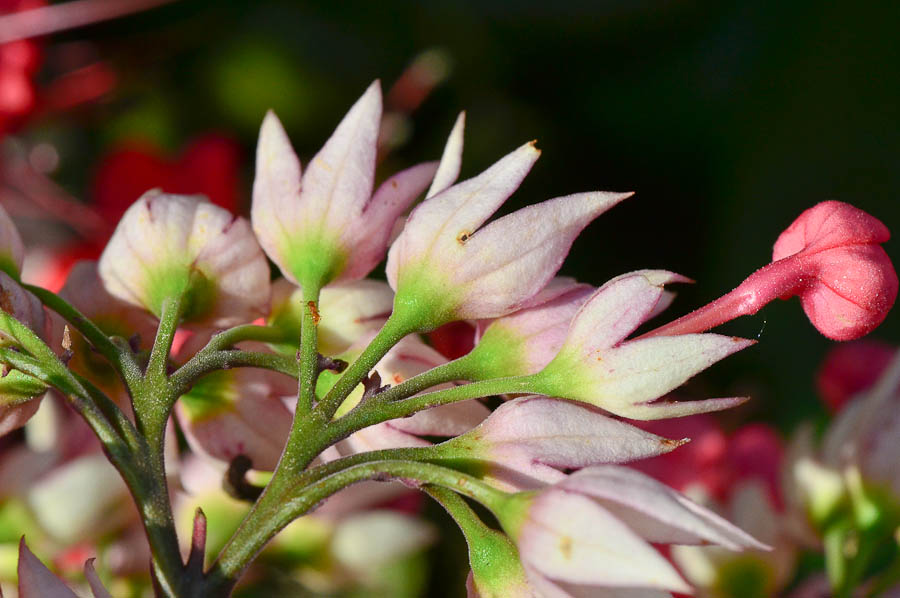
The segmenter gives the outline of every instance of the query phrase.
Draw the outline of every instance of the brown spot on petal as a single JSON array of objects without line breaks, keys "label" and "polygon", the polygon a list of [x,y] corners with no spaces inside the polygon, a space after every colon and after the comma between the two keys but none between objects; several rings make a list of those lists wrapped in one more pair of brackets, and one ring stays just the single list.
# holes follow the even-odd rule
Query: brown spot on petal
[{"label": "brown spot on petal", "polygon": [[314,325],[318,325],[320,319],[320,315],[317,308],[315,300],[307,302],[307,306],[310,312]]},{"label": "brown spot on petal", "polygon": [[567,536],[561,536],[559,543],[559,549],[564,559],[568,560],[571,559],[573,543],[571,538]]},{"label": "brown spot on petal", "polygon": [[397,181],[395,180],[391,180],[391,184],[392,188],[397,189],[398,187],[399,186]]},{"label": "brown spot on petal", "polygon": [[391,377],[395,385],[398,384],[402,383],[404,380],[403,376],[399,374],[395,374]]},{"label": "brown spot on petal", "polygon": [[470,231],[463,231],[458,234],[456,240],[462,245],[464,244],[471,238],[472,234]]}]

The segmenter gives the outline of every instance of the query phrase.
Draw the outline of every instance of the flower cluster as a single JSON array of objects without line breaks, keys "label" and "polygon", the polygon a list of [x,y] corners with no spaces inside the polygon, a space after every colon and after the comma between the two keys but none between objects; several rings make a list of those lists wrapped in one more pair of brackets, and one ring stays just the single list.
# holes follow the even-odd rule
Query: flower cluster
[{"label": "flower cluster", "polygon": [[[375,184],[383,99],[377,81],[366,90],[304,169],[275,113],[266,114],[260,131],[250,220],[203,198],[149,189],[126,210],[97,263],[78,264],[59,295],[20,283],[23,246],[11,221],[0,211],[0,321],[3,400],[0,427],[4,433],[23,425],[51,387],[58,396],[43,400],[50,416],[33,420],[21,458],[33,463],[42,456],[38,423],[46,428],[44,478],[32,487],[18,487],[41,529],[58,540],[99,545],[104,528],[121,531],[115,574],[133,574],[136,554],[152,562],[152,581],[159,596],[227,595],[266,545],[256,567],[304,549],[327,557],[330,566],[316,566],[319,589],[334,590],[337,576],[388,592],[377,574],[384,565],[409,558],[433,541],[433,530],[397,507],[413,488],[429,494],[455,519],[469,544],[471,596],[670,596],[707,583],[690,563],[734,561],[739,550],[768,567],[767,549],[791,556],[776,534],[756,529],[757,539],[706,507],[625,463],[681,451],[688,438],[667,438],[624,421],[675,418],[731,408],[747,400],[744,396],[673,402],[660,399],[706,368],[754,342],[705,331],[780,298],[798,295],[814,326],[833,339],[857,338],[881,323],[897,296],[897,276],[881,246],[889,232],[878,220],[845,203],[824,202],[802,214],[776,242],[773,261],[717,302],[635,337],[636,330],[665,311],[674,296],[667,286],[689,280],[666,270],[641,270],[616,277],[597,288],[556,275],[577,234],[631,193],[589,192],[557,197],[490,220],[519,186],[541,154],[532,141],[517,148],[476,176],[460,182],[465,116],[456,120],[440,160],[414,165]],[[18,581],[22,594],[69,595],[22,543]],[[425,334],[460,320],[465,353],[446,356],[427,343]],[[750,490],[699,498],[709,506],[750,496],[768,514],[783,508],[778,493]],[[72,504],[72,517],[60,518],[52,505],[87,483],[89,499]],[[90,564],[85,571],[96,597],[107,595]],[[491,528],[470,503],[484,506],[500,525]],[[386,258],[386,283],[366,278]],[[784,574],[775,573],[766,589],[784,586]],[[72,425],[65,401],[87,424]],[[672,544],[672,564],[657,547]],[[273,283],[269,259],[281,274]],[[176,424],[188,448],[178,447]],[[80,443],[91,431],[99,442]],[[371,480],[403,482],[386,487]]]}]

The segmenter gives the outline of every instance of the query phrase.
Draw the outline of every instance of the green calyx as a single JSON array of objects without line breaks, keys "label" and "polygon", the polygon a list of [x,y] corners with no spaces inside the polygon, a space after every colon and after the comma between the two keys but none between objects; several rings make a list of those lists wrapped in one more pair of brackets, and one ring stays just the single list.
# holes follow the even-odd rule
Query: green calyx
[{"label": "green calyx", "polygon": [[348,260],[348,253],[339,244],[337,235],[326,235],[321,232],[314,235],[286,238],[283,246],[284,266],[297,282],[305,289],[321,288],[338,277],[343,272]]},{"label": "green calyx", "polygon": [[474,581],[480,596],[484,598],[503,598],[513,595],[518,595],[517,588],[527,588],[528,584],[523,567],[519,558],[518,551],[512,541],[505,534],[485,527],[476,530],[468,530],[466,534],[469,545],[469,558]]},{"label": "green calyx", "polygon": [[161,317],[164,303],[171,298],[182,297],[182,320],[188,322],[201,320],[213,310],[217,297],[216,283],[201,270],[192,265],[175,263],[162,268],[148,271],[146,306],[155,316]]},{"label": "green calyx", "polygon": [[528,517],[528,513],[538,493],[537,491],[527,491],[508,495],[499,503],[490,505],[491,510],[497,518],[505,532],[514,540],[518,538],[522,527]]},{"label": "green calyx", "polygon": [[476,346],[466,358],[474,375],[473,380],[483,380],[529,374],[521,338],[513,331],[499,324],[489,326]]},{"label": "green calyx", "polygon": [[416,264],[405,268],[398,278],[398,287],[394,302],[394,315],[406,322],[417,322],[416,330],[426,332],[434,329],[446,323],[457,320],[456,311],[462,302],[459,290],[450,283],[447,278],[425,264]]},{"label": "green calyx", "polygon": [[532,376],[535,385],[534,392],[548,396],[552,396],[587,402],[593,404],[597,404],[598,398],[595,392],[591,392],[592,382],[577,356],[564,348],[544,369]]}]

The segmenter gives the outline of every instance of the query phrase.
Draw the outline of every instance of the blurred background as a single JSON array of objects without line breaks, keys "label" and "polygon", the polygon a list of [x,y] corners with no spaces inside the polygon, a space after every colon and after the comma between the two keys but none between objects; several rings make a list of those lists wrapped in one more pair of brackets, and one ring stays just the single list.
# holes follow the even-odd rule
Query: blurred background
[{"label": "blurred background", "polygon": [[[633,190],[637,194],[590,226],[575,245],[563,273],[597,285],[622,272],[642,268],[670,268],[698,281],[681,289],[671,312],[677,316],[718,297],[770,260],[773,240],[802,210],[828,198],[849,202],[875,215],[896,232],[900,227],[900,48],[897,37],[900,6],[897,2],[753,2],[668,0],[415,2],[398,0],[327,2],[182,0],[115,19],[68,29],[29,41],[25,59],[8,49],[0,87],[0,131],[4,132],[1,202],[50,257],[95,255],[111,225],[95,215],[116,213],[151,185],[179,192],[207,192],[219,203],[247,212],[256,133],[264,112],[274,108],[304,162],[319,148],[343,114],[374,78],[381,78],[393,116],[379,176],[418,161],[437,158],[459,109],[468,111],[463,176],[472,176],[518,145],[536,137],[543,156],[505,211],[548,198],[584,190]],[[724,416],[725,423],[768,421],[786,433],[800,420],[822,414],[812,376],[831,344],[810,326],[796,300],[769,306],[758,315],[727,325],[722,332],[760,339],[760,344],[714,367],[685,389],[686,396],[751,395],[752,402]],[[900,337],[900,315],[893,313],[872,336],[895,344]],[[46,4],[39,0],[1,0],[0,12]],[[150,2],[116,1],[83,4],[140,8]],[[18,65],[18,85],[9,85],[10,63]],[[897,263],[900,253],[894,240],[884,247]],[[10,34],[9,23],[0,20],[0,38]],[[73,199],[96,208],[82,214]],[[47,272],[39,254],[34,271]]]}]

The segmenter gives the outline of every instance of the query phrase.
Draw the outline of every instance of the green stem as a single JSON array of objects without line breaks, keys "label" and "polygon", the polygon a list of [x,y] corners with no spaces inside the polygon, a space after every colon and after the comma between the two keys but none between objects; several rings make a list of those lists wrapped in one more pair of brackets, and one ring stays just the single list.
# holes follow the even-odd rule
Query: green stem
[{"label": "green stem", "polygon": [[140,378],[141,374],[140,369],[132,354],[119,348],[102,330],[73,306],[54,293],[40,287],[26,284],[24,288],[33,294],[46,306],[55,312],[70,324],[102,355],[112,364],[129,386]]},{"label": "green stem", "polygon": [[318,377],[318,339],[317,335],[319,318],[318,305],[320,289],[317,287],[309,288],[303,287],[303,301],[301,322],[300,347],[298,354],[299,370],[299,379],[298,398],[294,421],[296,422],[311,412],[315,399],[315,390]]},{"label": "green stem", "polygon": [[406,380],[399,384],[384,391],[377,396],[380,401],[389,402],[405,399],[422,391],[435,386],[449,382],[465,380],[471,380],[473,369],[469,354],[457,359],[433,368]]},{"label": "green stem", "polygon": [[169,386],[172,396],[179,397],[188,391],[193,383],[203,376],[214,371],[240,367],[252,367],[266,369],[281,373],[296,378],[298,377],[298,365],[296,360],[282,355],[238,350],[223,350],[208,352],[204,350],[196,354],[169,377]]},{"label": "green stem", "polygon": [[509,495],[471,476],[447,468],[425,463],[391,460],[353,465],[302,488],[287,487],[279,502],[266,511],[264,517],[255,518],[254,525],[248,525],[246,520],[226,545],[208,574],[209,583],[208,590],[220,592],[231,588],[249,563],[271,538],[292,521],[310,510],[327,497],[350,485],[368,479],[385,477],[416,481],[452,488],[480,502],[489,508],[501,508]]},{"label": "green stem", "polygon": [[382,400],[382,395],[377,395],[371,400],[361,404],[344,416],[334,422],[332,434],[336,437],[336,441],[354,432],[388,420],[410,416],[419,411],[438,406],[461,401],[501,394],[534,392],[534,375],[526,375],[477,382],[415,396],[400,401],[388,402]]},{"label": "green stem", "polygon": [[323,412],[326,420],[330,420],[343,402],[362,380],[367,377],[372,369],[390,349],[405,336],[415,331],[415,326],[409,321],[397,315],[395,310],[375,337],[354,362],[345,370],[343,374],[322,400],[317,408]]},{"label": "green stem", "polygon": [[213,352],[234,347],[237,343],[245,341],[256,341],[268,343],[284,342],[288,340],[282,330],[271,326],[263,326],[248,324],[237,326],[228,330],[223,331],[213,336],[205,347],[200,351],[206,351]]}]

